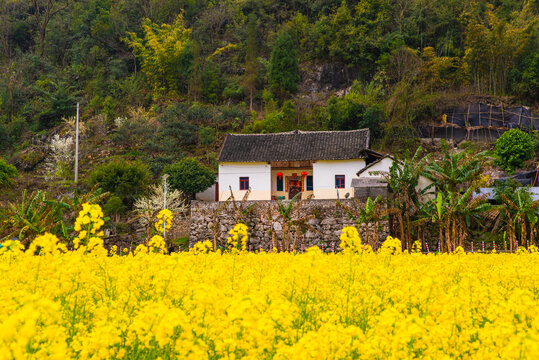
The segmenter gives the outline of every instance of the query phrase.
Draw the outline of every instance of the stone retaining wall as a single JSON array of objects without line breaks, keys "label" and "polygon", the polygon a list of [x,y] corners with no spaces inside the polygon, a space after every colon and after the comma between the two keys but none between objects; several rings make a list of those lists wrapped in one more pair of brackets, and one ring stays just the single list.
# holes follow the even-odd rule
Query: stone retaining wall
[{"label": "stone retaining wall", "polygon": [[[303,218],[308,217],[308,227],[303,229],[296,248],[299,250],[316,245],[327,251],[338,250],[340,232],[344,226],[354,225],[344,210],[338,207],[335,200],[307,200],[299,202],[298,209],[293,212],[294,217],[298,216]],[[191,201],[190,246],[194,245],[197,241],[213,240],[213,234],[214,222],[218,228],[217,235],[217,241],[221,246],[225,246],[229,231],[237,222],[237,218],[233,203]],[[282,239],[282,219],[279,214],[276,201],[248,201],[243,204],[244,209],[253,206],[244,218],[249,230],[249,247],[251,251],[262,249],[268,251],[272,246],[272,231],[278,239]],[[385,240],[388,230],[388,222],[383,222],[379,232],[379,243]],[[340,200],[350,206],[356,205],[352,199]],[[365,224],[359,228],[360,234],[364,240]],[[285,206],[290,202],[282,201]],[[369,230],[372,231],[372,225],[369,225]]]}]

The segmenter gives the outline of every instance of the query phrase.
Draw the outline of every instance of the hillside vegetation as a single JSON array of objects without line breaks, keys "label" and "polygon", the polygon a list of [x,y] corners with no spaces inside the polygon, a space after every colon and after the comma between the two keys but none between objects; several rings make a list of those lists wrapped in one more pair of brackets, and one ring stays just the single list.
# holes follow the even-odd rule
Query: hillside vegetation
[{"label": "hillside vegetation", "polygon": [[[201,0],[0,0],[0,153],[24,175],[19,178],[19,187],[53,187],[72,182],[74,118],[77,101],[81,104],[81,179],[96,166],[111,159],[125,158],[145,164],[156,178],[165,166],[190,155],[212,169],[224,135],[229,132],[274,132],[294,129],[319,130],[345,130],[369,127],[375,148],[399,152],[415,145],[415,124],[438,118],[446,107],[477,98],[536,106],[539,93],[539,6],[537,1],[397,0],[346,1],[334,0],[253,1],[245,0],[209,1]],[[2,198],[13,198],[7,191]]]}]

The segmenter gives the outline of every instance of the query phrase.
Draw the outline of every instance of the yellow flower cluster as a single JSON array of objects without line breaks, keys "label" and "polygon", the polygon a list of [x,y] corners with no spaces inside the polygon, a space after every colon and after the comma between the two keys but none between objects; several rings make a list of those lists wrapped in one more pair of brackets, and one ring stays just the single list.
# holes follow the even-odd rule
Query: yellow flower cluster
[{"label": "yellow flower cluster", "polygon": [[20,253],[24,251],[24,247],[19,240],[6,240],[0,244],[0,256],[6,254],[15,255]]},{"label": "yellow flower cluster", "polygon": [[378,253],[382,254],[391,255],[397,255],[402,253],[402,244],[401,242],[398,238],[394,238],[390,236],[388,236],[384,242],[383,242],[381,247],[378,251]]},{"label": "yellow flower cluster", "polygon": [[245,224],[239,223],[234,226],[234,228],[228,232],[231,236],[227,238],[227,244],[231,245],[233,248],[240,249],[245,252],[247,248],[248,234],[248,228]]},{"label": "yellow flower cluster", "polygon": [[422,251],[422,245],[421,241],[417,240],[412,244],[412,253],[421,253]]},{"label": "yellow flower cluster", "polygon": [[191,253],[196,255],[201,254],[205,254],[211,252],[213,249],[213,245],[211,241],[207,240],[203,241],[200,241],[194,244],[194,245],[190,250]]},{"label": "yellow flower cluster", "polygon": [[86,203],[82,205],[82,209],[79,213],[74,226],[74,230],[78,232],[78,234],[73,240],[74,249],[84,252],[104,252],[102,235],[104,235],[102,231],[99,231],[104,224],[103,216],[104,216],[100,205]]},{"label": "yellow flower cluster", "polygon": [[26,253],[33,255],[57,255],[66,252],[67,248],[65,244],[59,242],[59,239],[54,235],[49,233],[45,233],[44,235],[37,236],[30,245]]},{"label": "yellow flower cluster", "polygon": [[96,204],[83,203],[82,209],[79,213],[74,225],[74,230],[78,232],[82,230],[86,230],[91,234],[95,234],[104,224],[103,215],[104,217],[101,207]]},{"label": "yellow flower cluster", "polygon": [[342,233],[339,238],[341,241],[339,245],[345,254],[349,252],[360,254],[358,253],[372,253],[373,251],[371,245],[363,245],[361,238],[357,230],[354,226],[349,226],[342,229]]},{"label": "yellow flower cluster", "polygon": [[462,246],[458,246],[453,252],[454,255],[461,255],[465,254],[465,251]]},{"label": "yellow flower cluster", "polygon": [[[47,233],[35,244],[47,255],[47,260],[22,253],[12,256],[0,255],[0,302],[4,311],[0,321],[0,359],[173,359],[407,359],[414,358],[437,359],[534,359],[539,355],[538,279],[539,254],[471,254],[456,257],[448,254],[386,257],[375,254],[353,254],[345,257],[325,254],[317,247],[310,248],[303,254],[286,253],[244,252],[234,254],[190,252],[165,254],[149,252],[124,256],[59,251],[56,239]],[[400,249],[396,239],[391,238],[385,243],[383,253]],[[211,241],[199,246],[207,251],[211,248]],[[159,246],[158,238],[149,245]],[[3,246],[18,246],[4,242]]]},{"label": "yellow flower cluster", "polygon": [[157,217],[158,221],[154,224],[156,229],[159,233],[163,233],[164,229],[164,224],[166,229],[166,230],[170,230],[173,218],[173,215],[171,211],[167,209],[163,209],[158,213]]}]

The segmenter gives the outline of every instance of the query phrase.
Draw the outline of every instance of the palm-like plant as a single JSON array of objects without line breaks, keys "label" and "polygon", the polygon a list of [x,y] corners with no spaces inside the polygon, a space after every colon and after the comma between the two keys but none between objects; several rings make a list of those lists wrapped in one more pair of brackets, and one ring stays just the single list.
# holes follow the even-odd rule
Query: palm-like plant
[{"label": "palm-like plant", "polygon": [[[301,198],[301,193],[297,193],[286,205],[282,200],[277,200],[276,207],[282,221],[282,233],[281,246],[284,251],[288,250],[292,243],[292,250],[295,250],[301,240],[302,235],[304,230],[308,229],[315,232],[319,233],[319,231],[308,223],[315,215],[307,215],[303,213],[302,208],[303,203],[311,198],[312,196],[307,197],[307,199]],[[277,247],[278,240],[273,232],[273,246]],[[271,209],[269,209],[269,216],[271,216]],[[293,242],[292,241],[292,232],[294,233]]]},{"label": "palm-like plant", "polygon": [[240,202],[236,201],[234,194],[231,187],[229,187],[231,193],[230,197],[226,200],[227,204],[231,200],[234,211],[235,223],[241,223],[246,224],[246,218],[251,211],[253,211],[257,204],[255,203],[246,206],[246,201],[247,201],[251,191],[251,187],[246,191]]},{"label": "palm-like plant", "polygon": [[[520,242],[522,246],[526,246],[527,238],[532,244],[535,240],[535,225],[539,219],[538,215],[539,211],[539,200],[534,201],[527,188],[519,188],[512,191],[503,191],[503,189],[497,189],[496,194],[498,200],[502,203],[497,214],[498,220],[495,226],[501,223],[508,235],[511,251],[515,250],[518,241],[517,236],[518,225],[520,225]],[[529,239],[528,236],[528,227],[529,229]]]},{"label": "palm-like plant", "polygon": [[419,177],[424,174],[429,155],[422,157],[422,149],[420,146],[416,151],[413,157],[405,159],[401,161],[396,157],[388,172],[372,172],[384,177],[388,184],[391,194],[392,207],[398,210],[396,212],[399,223],[401,239],[408,243],[408,247],[411,248],[412,239],[411,230],[413,218],[418,212],[420,208],[419,201],[419,192],[417,188],[419,183]]},{"label": "palm-like plant", "polygon": [[[345,210],[350,218],[357,224],[359,229],[361,224],[365,224],[365,231],[363,235],[365,243],[370,245],[374,249],[376,248],[378,240],[378,234],[380,227],[380,222],[387,219],[388,215],[396,211],[396,209],[384,209],[381,203],[382,198],[379,194],[374,200],[372,198],[368,197],[364,205],[358,200],[360,199],[354,198],[355,206],[351,206],[338,201],[336,205]],[[369,224],[372,224],[372,233],[369,229]]]},{"label": "palm-like plant", "polygon": [[485,196],[472,197],[476,187],[471,186],[463,195],[459,192],[438,192],[436,199],[432,200],[435,204],[435,210],[431,220],[438,224],[439,236],[439,240],[442,247],[442,251],[453,251],[459,246],[463,246],[464,240],[469,236],[469,228],[472,219],[480,221],[479,215],[491,210],[491,205],[487,202]]},{"label": "palm-like plant", "polygon": [[426,167],[423,175],[434,182],[430,187],[434,186],[437,191],[441,191],[445,194],[459,192],[463,192],[462,188],[464,184],[470,183],[477,179],[482,172],[485,162],[487,152],[480,152],[475,154],[464,151],[460,152],[450,152],[446,143],[442,141],[442,146],[443,156],[441,160],[429,163]]}]

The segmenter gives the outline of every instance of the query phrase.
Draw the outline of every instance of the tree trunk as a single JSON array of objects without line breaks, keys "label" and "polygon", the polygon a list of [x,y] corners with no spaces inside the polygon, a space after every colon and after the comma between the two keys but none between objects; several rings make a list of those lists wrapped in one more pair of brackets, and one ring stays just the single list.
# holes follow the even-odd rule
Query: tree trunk
[{"label": "tree trunk", "polygon": [[404,244],[405,237],[404,234],[404,225],[403,220],[402,213],[399,212],[398,215],[399,223],[400,227],[401,239]]},{"label": "tree trunk", "polygon": [[526,246],[526,234],[527,230],[526,225],[526,221],[523,219],[520,220],[522,221],[521,228],[521,242],[522,246]]}]

